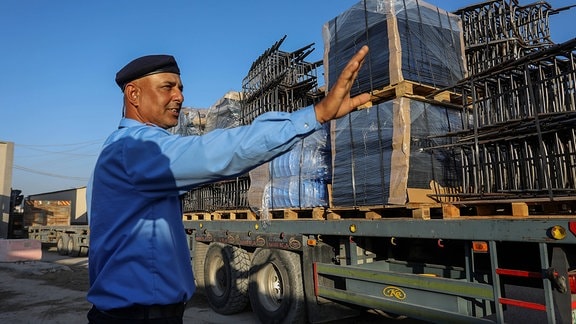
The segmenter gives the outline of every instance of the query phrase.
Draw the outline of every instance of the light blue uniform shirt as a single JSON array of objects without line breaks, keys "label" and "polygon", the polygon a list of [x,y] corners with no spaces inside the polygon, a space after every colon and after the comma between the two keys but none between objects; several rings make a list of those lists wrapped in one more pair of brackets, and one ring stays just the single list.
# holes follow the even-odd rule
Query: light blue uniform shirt
[{"label": "light blue uniform shirt", "polygon": [[161,128],[124,118],[120,123],[120,128],[110,135],[104,144],[87,189],[88,214],[90,229],[89,272],[91,284],[86,299],[102,311],[134,305],[170,304],[189,301],[195,290],[187,238],[182,221],[181,205],[179,196],[196,186],[240,175],[288,150],[300,139],[320,128],[312,106],[290,114],[277,112],[263,114],[249,125],[223,130],[215,130],[202,136],[176,136]]}]

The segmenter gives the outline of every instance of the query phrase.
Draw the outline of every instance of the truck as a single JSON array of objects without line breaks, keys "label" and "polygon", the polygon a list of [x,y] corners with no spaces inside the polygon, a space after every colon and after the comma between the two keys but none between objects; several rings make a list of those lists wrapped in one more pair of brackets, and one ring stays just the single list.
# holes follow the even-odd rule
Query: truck
[{"label": "truck", "polygon": [[[352,93],[371,92],[372,102],[329,126],[324,142],[296,145],[301,150],[283,160],[276,159],[243,176],[194,189],[183,198],[183,221],[189,237],[191,260],[198,289],[205,294],[212,309],[222,314],[235,314],[249,307],[263,323],[322,323],[372,312],[387,318],[407,318],[435,323],[505,323],[522,315],[522,320],[537,323],[576,323],[576,219],[575,213],[576,145],[574,81],[576,77],[576,39],[555,45],[549,38],[548,17],[561,11],[542,1],[522,7],[515,1],[486,1],[450,13],[422,2],[363,0],[325,25],[324,75],[328,89],[352,50],[368,43],[371,50]],[[291,72],[306,70],[296,54],[280,51],[278,42],[255,61],[243,84],[242,109],[250,117],[260,114],[252,109],[262,103],[274,102],[278,110],[290,111],[294,106],[280,107],[285,102],[305,104],[310,97],[295,99],[292,89],[300,88],[303,72],[290,78]],[[320,150],[309,152],[304,147],[325,148],[326,158],[310,173],[310,165],[316,162]],[[290,181],[279,180],[292,170]],[[317,194],[321,202],[309,202]]]},{"label": "truck", "polygon": [[89,247],[89,228],[87,220],[86,205],[86,187],[27,196],[24,202],[24,210],[22,214],[22,223],[27,233],[27,238],[38,240],[46,245],[54,245],[60,255],[68,255],[72,257],[87,256]]},{"label": "truck", "polygon": [[[365,43],[371,51],[352,94],[371,92],[372,101],[346,117],[331,123],[317,135],[298,143],[293,150],[239,177],[201,186],[183,195],[183,224],[189,239],[190,257],[198,292],[203,293],[212,309],[226,316],[251,309],[263,323],[320,323],[356,317],[367,312],[395,319],[407,318],[434,323],[506,323],[523,316],[521,321],[544,323],[576,323],[576,128],[574,81],[576,77],[576,38],[557,45],[550,40],[548,18],[562,11],[542,1],[521,7],[517,1],[489,0],[450,13],[421,1],[375,1],[363,0],[323,26],[326,47],[322,64],[305,62],[310,46],[291,52],[280,51],[284,37],[255,61],[243,83],[242,93],[218,103],[216,115],[209,111],[199,133],[215,127],[224,128],[251,122],[257,115],[270,110],[291,111],[317,102],[334,81],[348,55]],[[74,255],[86,254],[89,244],[86,223],[47,224],[41,216],[39,223],[29,227],[30,237],[57,244],[59,253]],[[29,209],[55,204],[38,215],[60,215],[64,205],[41,199],[29,199]],[[326,77],[325,89],[317,88],[318,74]]]}]

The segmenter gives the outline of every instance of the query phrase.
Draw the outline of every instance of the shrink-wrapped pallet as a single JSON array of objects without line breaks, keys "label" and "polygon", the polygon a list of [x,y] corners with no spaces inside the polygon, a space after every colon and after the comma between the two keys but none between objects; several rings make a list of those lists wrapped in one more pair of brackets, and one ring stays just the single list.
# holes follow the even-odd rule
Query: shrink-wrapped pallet
[{"label": "shrink-wrapped pallet", "polygon": [[416,0],[363,0],[323,25],[325,83],[329,89],[335,82],[340,73],[350,58],[362,45],[370,46],[370,51],[351,94],[375,90],[407,80],[437,88],[441,88],[453,85],[466,76],[461,23],[459,17],[422,1]]},{"label": "shrink-wrapped pallet", "polygon": [[205,129],[207,109],[196,108],[182,107],[178,120],[178,124],[168,130],[170,133],[183,136],[200,135],[204,133]]},{"label": "shrink-wrapped pallet", "polygon": [[425,203],[434,202],[429,196],[419,197],[420,201],[411,201],[409,197],[412,190],[424,189],[430,194],[434,193],[431,183],[446,187],[458,183],[461,178],[461,170],[456,163],[458,159],[449,147],[441,147],[448,142],[444,137],[433,137],[461,129],[460,113],[454,109],[404,97],[400,97],[369,108],[353,112],[347,116],[332,122],[332,143],[333,150],[332,207],[403,205],[410,202]]},{"label": "shrink-wrapped pallet", "polygon": [[209,132],[215,129],[224,129],[236,127],[240,125],[241,105],[241,92],[229,91],[213,105],[209,109],[206,118],[206,132]]},{"label": "shrink-wrapped pallet", "polygon": [[330,150],[328,132],[328,127],[324,127],[308,137],[300,141],[289,151],[250,172],[250,189],[248,193],[251,208],[258,211],[265,215],[267,210],[283,209],[325,207],[329,204],[327,186],[330,181]]}]

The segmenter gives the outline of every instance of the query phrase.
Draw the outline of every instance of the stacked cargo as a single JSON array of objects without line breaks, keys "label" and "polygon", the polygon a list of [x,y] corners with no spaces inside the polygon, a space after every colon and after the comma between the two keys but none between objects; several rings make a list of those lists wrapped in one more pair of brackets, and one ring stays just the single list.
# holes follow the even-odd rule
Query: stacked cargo
[{"label": "stacked cargo", "polygon": [[[253,212],[259,212],[268,216],[268,211],[280,208],[297,208],[327,206],[327,181],[329,181],[329,154],[328,129],[323,129],[295,145],[294,149],[249,173],[234,179],[206,185],[188,192],[183,199],[184,213],[208,214],[213,215],[219,211],[233,213],[240,212],[254,218]],[[292,52],[283,52],[280,48],[286,37],[286,35],[255,60],[243,82],[241,93],[228,93],[208,110],[206,118],[206,132],[219,128],[227,128],[250,124],[258,116],[268,111],[292,112],[317,102],[323,95],[317,84],[317,69],[322,62],[311,63],[304,60],[314,50],[312,44]]]},{"label": "stacked cargo", "polygon": [[247,75],[243,80],[242,87],[243,98],[241,119],[243,124],[250,124],[255,118],[263,113],[270,111],[291,112],[310,105],[317,101],[320,94],[317,89],[317,68],[319,63],[311,63],[304,60],[314,49],[311,44],[292,52],[286,52],[279,49],[286,38],[285,36],[263,53],[251,66]]},{"label": "stacked cargo", "polygon": [[[243,209],[249,209],[249,204],[247,198],[247,194],[250,184],[250,180],[247,174],[233,179],[204,185],[187,192],[182,199],[184,212],[196,212],[209,214],[218,210]],[[182,135],[200,135],[218,129],[223,129],[236,127],[240,125],[241,105],[241,98],[242,94],[239,92],[231,91],[227,93],[209,108],[200,110],[204,114],[201,125],[199,125],[193,121],[197,119],[183,118],[181,113],[179,126],[174,129],[179,129],[186,128],[180,125],[197,125],[192,128],[200,131],[195,134],[189,131],[185,133],[175,133]],[[188,114],[194,116],[196,114]]]},{"label": "stacked cargo", "polygon": [[[571,195],[575,190],[576,133],[572,127],[575,99],[573,92],[574,69],[573,44],[554,45],[549,38],[548,15],[558,12],[544,2],[523,6],[503,0],[488,1],[450,13],[422,1],[391,0],[387,1],[363,0],[323,25],[325,88],[330,88],[348,60],[363,45],[369,45],[370,51],[351,94],[372,93],[370,105],[331,123],[329,128],[300,143],[291,151],[233,181],[209,185],[188,194],[188,209],[209,211],[232,209],[259,210],[265,217],[270,209],[319,208],[341,209],[435,206],[472,197],[546,196]],[[268,111],[293,111],[312,104],[323,96],[318,90],[315,70],[321,63],[309,63],[304,60],[313,49],[310,45],[293,52],[280,51],[284,36],[255,61],[244,79],[239,101],[240,112],[235,108],[232,126],[251,123],[257,116]]]},{"label": "stacked cargo", "polygon": [[205,131],[208,132],[217,129],[224,129],[239,126],[240,122],[241,106],[241,93],[233,91],[229,91],[213,105],[209,108],[207,113]]},{"label": "stacked cargo", "polygon": [[328,130],[326,127],[301,141],[290,151],[269,162],[269,175],[264,188],[262,206],[270,209],[285,208],[307,208],[323,206],[327,206],[328,201],[327,184],[330,179],[329,162],[330,153],[328,139]]},{"label": "stacked cargo", "polygon": [[75,221],[72,216],[71,211],[71,201],[67,200],[25,200],[24,209],[24,226],[30,227],[35,226],[66,226],[75,224]]},{"label": "stacked cargo", "polygon": [[[466,76],[461,26],[458,17],[421,1],[362,1],[324,25],[325,66],[328,71],[326,83],[332,84],[351,55],[363,45],[367,44],[370,48],[369,56],[359,74],[358,81],[353,93],[369,92],[373,93],[372,107],[360,110],[332,123],[333,143],[332,208],[355,208],[361,206],[404,206],[409,203],[435,203],[427,195],[433,193],[431,185],[437,183],[444,186],[458,176],[453,169],[445,167],[453,161],[452,151],[440,149],[432,151],[425,150],[429,145],[439,146],[448,144],[447,140],[436,136],[462,129],[459,110],[439,102],[427,100],[422,96],[454,84]],[[391,94],[386,95],[386,89],[392,89]]]},{"label": "stacked cargo", "polygon": [[336,121],[333,126],[335,147],[334,152],[332,205],[336,207],[355,206],[403,205],[409,202],[430,202],[426,197],[408,197],[419,191],[432,193],[431,182],[436,182],[444,186],[460,175],[449,167],[454,157],[450,150],[440,149],[429,151],[423,149],[431,145],[442,145],[446,143],[445,139],[434,137],[462,127],[458,110],[437,104],[429,103],[404,97],[400,97],[353,113],[347,117]]},{"label": "stacked cargo", "polygon": [[[327,129],[323,129],[296,144],[294,148],[250,173],[251,183],[249,194],[252,209],[267,217],[270,210],[285,208],[307,208],[327,205],[327,190],[329,154]],[[284,36],[255,61],[243,81],[242,122],[247,124],[263,113],[270,111],[291,112],[312,105],[324,95],[318,90],[317,77],[317,69],[322,62],[311,63],[305,60],[314,49],[311,44],[292,52],[283,51],[279,49],[287,36]]]},{"label": "stacked cargo", "polygon": [[183,107],[181,110],[179,117],[178,124],[167,130],[171,133],[183,136],[198,135],[202,135],[205,131],[206,121],[206,115],[207,113],[206,109]]},{"label": "stacked cargo", "polygon": [[463,26],[467,65],[470,74],[477,74],[508,61],[511,61],[553,45],[550,35],[548,20],[550,15],[559,12],[552,9],[549,3],[541,1],[526,5],[520,6],[516,0],[491,0],[460,9],[455,14],[459,15]]},{"label": "stacked cargo", "polygon": [[250,186],[250,179],[246,176],[234,178],[235,179],[208,184],[187,192],[183,200],[183,210],[186,212],[205,212],[210,213],[219,210],[242,209],[249,209],[249,204],[247,197],[247,193]]},{"label": "stacked cargo", "polygon": [[[345,57],[364,44],[371,46],[370,58],[359,77],[358,92],[372,91],[374,105],[333,123],[334,157],[331,207],[405,205],[430,201],[443,202],[467,199],[546,197],[572,196],[576,189],[576,139],[573,124],[576,111],[574,90],[575,46],[573,40],[556,46],[549,38],[548,16],[559,11],[544,2],[523,6],[514,1],[489,1],[462,9],[452,16],[419,1],[362,1],[325,25],[326,63],[328,80],[339,73],[338,62],[331,62],[332,57]],[[437,62],[448,61],[463,54],[460,47],[444,38],[444,52],[433,51],[427,41],[441,39],[445,34],[456,40],[464,34],[463,45],[470,77],[457,73],[465,70],[463,60],[452,66],[453,73],[441,72]],[[412,57],[428,58],[430,69],[421,69],[418,64],[400,59],[395,61],[387,44],[400,44],[400,53]],[[434,96],[444,91],[458,98],[458,102],[438,102]],[[415,83],[436,88],[428,93],[416,92]],[[380,96],[382,86],[396,88],[392,95]],[[374,62],[386,63],[390,71],[374,66]],[[432,189],[423,197],[414,193],[422,189]],[[413,36],[414,30],[425,31],[418,37]],[[455,84],[454,79],[450,75],[463,77]],[[411,87],[402,86],[406,81],[413,83]],[[381,23],[374,17],[381,13]],[[409,46],[415,42],[421,42],[420,46]],[[412,34],[412,40],[402,40]],[[438,53],[451,53],[442,57]],[[421,101],[417,94],[426,97]],[[438,25],[450,30],[441,30]]]},{"label": "stacked cargo", "polygon": [[381,89],[388,85],[395,85],[407,80],[419,84],[440,88],[453,85],[466,76],[464,58],[461,25],[457,16],[421,1],[392,0],[388,1],[366,0],[358,3],[325,24],[323,28],[324,46],[325,50],[324,61],[327,88],[330,88],[350,58],[362,45],[370,46],[370,52],[365,64],[357,79],[357,83],[352,91],[352,95]]},{"label": "stacked cargo", "polygon": [[[454,188],[452,195],[460,200],[493,200],[509,201],[513,199],[545,199],[551,201],[569,197],[576,192],[576,133],[574,125],[576,110],[574,87],[576,75],[576,39],[560,44],[554,44],[549,37],[549,16],[562,10],[554,9],[544,1],[526,6],[519,6],[517,1],[497,1],[489,1],[462,9],[457,12],[462,18],[466,44],[466,53],[469,68],[474,72],[473,76],[460,82],[452,90],[461,94],[463,99],[462,120],[467,120],[462,131],[447,133],[453,139],[451,147],[462,158],[455,163],[462,171],[462,179],[448,186]],[[503,53],[503,49],[513,47],[515,51]],[[446,196],[445,191],[437,196]]]},{"label": "stacked cargo", "polygon": [[536,197],[554,199],[573,195],[576,191],[576,107],[574,84],[576,77],[576,39],[534,53],[508,64],[502,64],[492,71],[464,81],[456,89],[469,99],[463,112],[471,121],[463,132],[450,134],[457,140],[453,147],[462,155],[463,179],[458,197],[479,199]]}]

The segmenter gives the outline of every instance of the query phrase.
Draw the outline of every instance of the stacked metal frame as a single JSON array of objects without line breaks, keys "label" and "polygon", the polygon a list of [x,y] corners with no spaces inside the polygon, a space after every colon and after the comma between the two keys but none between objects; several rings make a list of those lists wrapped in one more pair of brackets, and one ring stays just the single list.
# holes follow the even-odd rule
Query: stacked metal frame
[{"label": "stacked metal frame", "polygon": [[247,75],[242,81],[242,97],[241,121],[244,125],[249,124],[258,116],[269,111],[292,112],[317,102],[322,95],[318,90],[317,75],[317,69],[322,62],[312,63],[305,61],[306,57],[314,51],[313,44],[301,48],[292,52],[286,52],[279,49],[286,38],[285,36],[265,51],[257,60],[252,63]]},{"label": "stacked metal frame", "polygon": [[547,2],[540,1],[524,6],[520,6],[517,0],[495,0],[484,2],[460,9],[454,13],[459,15],[462,21],[464,35],[465,49],[468,70],[471,75],[477,74],[511,60],[515,60],[521,57],[553,45],[550,34],[549,21],[549,16],[558,12],[551,7]]},{"label": "stacked metal frame", "polygon": [[182,199],[183,204],[183,212],[211,212],[219,210],[244,209],[250,208],[247,198],[247,194],[250,184],[250,179],[246,176],[229,180],[208,184],[187,192]]},{"label": "stacked metal frame", "polygon": [[576,194],[576,38],[509,62],[487,72],[462,81],[456,88],[466,100],[462,113],[469,122],[462,132],[447,134],[457,139],[453,147],[460,152],[462,167],[462,183],[452,185],[461,189],[457,196],[463,199],[507,199],[533,197],[553,199]]}]

